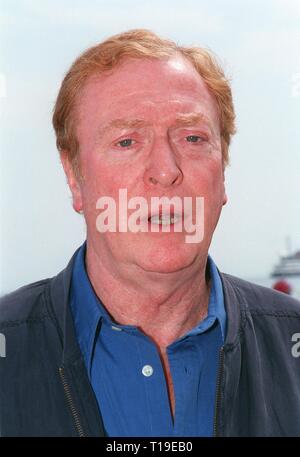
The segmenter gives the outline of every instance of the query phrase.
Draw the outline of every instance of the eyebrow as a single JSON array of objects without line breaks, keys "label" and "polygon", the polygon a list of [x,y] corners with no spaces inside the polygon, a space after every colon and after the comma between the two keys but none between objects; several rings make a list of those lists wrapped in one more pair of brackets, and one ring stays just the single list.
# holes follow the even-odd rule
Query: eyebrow
[{"label": "eyebrow", "polygon": [[151,125],[149,123],[142,119],[128,119],[116,118],[118,119],[114,119],[105,125],[99,128],[97,134],[97,138],[101,137],[104,133],[114,128],[124,129],[125,128],[140,128]]},{"label": "eyebrow", "polygon": [[197,124],[203,123],[204,122],[210,127],[211,127],[211,123],[208,117],[202,113],[186,113],[188,114],[184,114],[177,116],[175,123],[175,127],[186,126],[191,126]]},{"label": "eyebrow", "polygon": [[[151,126],[151,124],[143,119],[134,119],[118,118],[112,120],[108,123],[98,129],[97,134],[97,139],[102,137],[104,133],[114,128],[124,129],[127,128],[141,128]],[[175,122],[171,128],[174,128],[182,126],[191,126],[205,122],[211,129],[211,123],[207,116],[202,113],[188,113],[177,116]]]},{"label": "eyebrow", "polygon": [[150,124],[149,123],[142,119],[114,119],[109,123],[107,127],[109,128],[113,127],[114,128],[130,128],[147,126]]}]

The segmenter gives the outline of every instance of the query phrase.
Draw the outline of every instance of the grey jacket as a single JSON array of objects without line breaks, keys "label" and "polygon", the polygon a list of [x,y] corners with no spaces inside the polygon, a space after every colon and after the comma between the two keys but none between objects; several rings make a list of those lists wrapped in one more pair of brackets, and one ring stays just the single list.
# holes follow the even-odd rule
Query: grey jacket
[{"label": "grey jacket", "polygon": [[[74,255],[65,270],[54,277],[25,286],[2,298],[0,304],[0,333],[6,342],[6,357],[0,357],[0,436],[105,436],[101,414],[92,388],[88,378],[83,359],[77,342],[68,300]],[[214,436],[300,436],[300,359],[295,334],[300,334],[300,302],[288,296],[225,274],[221,274],[228,322],[226,339],[220,354],[216,399]]]}]

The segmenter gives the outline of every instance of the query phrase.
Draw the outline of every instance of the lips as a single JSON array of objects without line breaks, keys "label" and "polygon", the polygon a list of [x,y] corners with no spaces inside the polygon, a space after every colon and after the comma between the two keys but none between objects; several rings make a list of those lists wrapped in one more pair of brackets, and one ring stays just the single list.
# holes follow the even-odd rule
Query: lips
[{"label": "lips", "polygon": [[172,209],[171,207],[169,211],[165,211],[161,210],[157,212],[148,214],[148,222],[152,224],[165,225],[172,225],[182,220],[183,216],[183,212],[179,213],[180,212],[174,212],[174,211],[173,207]]},{"label": "lips", "polygon": [[151,217],[148,218],[148,221],[152,224],[169,225],[177,223],[181,218],[181,216],[174,214],[173,216],[165,214],[161,214],[163,215],[155,215]]}]

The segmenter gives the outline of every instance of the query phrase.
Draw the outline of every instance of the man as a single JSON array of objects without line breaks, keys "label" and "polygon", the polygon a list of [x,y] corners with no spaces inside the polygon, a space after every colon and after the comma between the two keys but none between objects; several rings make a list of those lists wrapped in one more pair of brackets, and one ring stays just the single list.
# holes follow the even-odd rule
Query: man
[{"label": "man", "polygon": [[[54,277],[24,287],[3,298],[1,305],[0,331],[6,338],[6,357],[0,360],[0,435],[5,436],[273,436],[300,435],[300,360],[294,346],[300,330],[300,304],[292,298],[219,272],[208,252],[214,230],[227,199],[224,184],[224,170],[228,160],[228,149],[234,129],[234,111],[229,83],[213,57],[202,48],[183,48],[146,30],[135,30],[115,36],[87,51],[75,61],[62,83],[55,108],[53,121],[62,162],[72,195],[74,210],[84,215],[87,229],[86,243],[76,252],[65,270]],[[175,199],[173,204],[162,203],[152,207],[153,198]],[[123,210],[125,196],[129,203],[126,215]],[[197,237],[188,240],[194,227]]]}]

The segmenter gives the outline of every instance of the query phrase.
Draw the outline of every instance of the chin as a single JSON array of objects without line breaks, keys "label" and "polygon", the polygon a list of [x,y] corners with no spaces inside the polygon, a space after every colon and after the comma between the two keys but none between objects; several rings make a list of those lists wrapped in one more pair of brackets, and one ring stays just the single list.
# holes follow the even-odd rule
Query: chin
[{"label": "chin", "polygon": [[170,245],[164,246],[161,244],[156,246],[148,246],[136,253],[142,253],[142,258],[140,258],[140,254],[136,259],[136,264],[146,271],[161,273],[173,273],[184,269],[193,264],[200,249],[197,250],[190,245],[185,244],[182,246],[178,245]]}]

